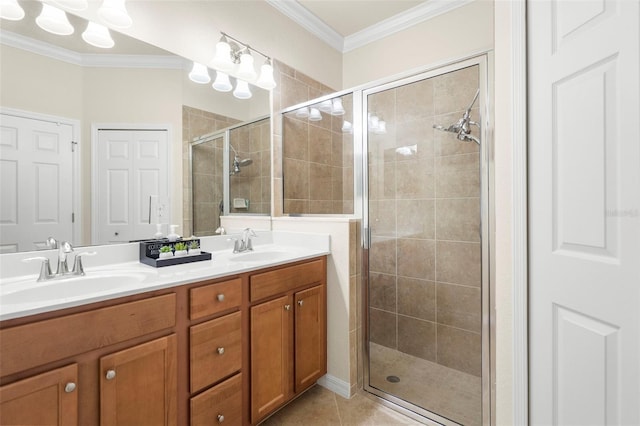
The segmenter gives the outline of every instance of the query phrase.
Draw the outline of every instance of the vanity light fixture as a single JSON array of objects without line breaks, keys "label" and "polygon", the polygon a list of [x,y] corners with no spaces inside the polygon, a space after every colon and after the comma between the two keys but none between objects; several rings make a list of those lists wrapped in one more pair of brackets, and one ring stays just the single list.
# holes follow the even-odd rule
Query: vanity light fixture
[{"label": "vanity light fixture", "polygon": [[[271,58],[259,51],[222,32],[222,36],[216,45],[215,55],[211,62],[211,66],[217,70],[234,75],[248,82],[255,83],[259,87],[269,90],[276,87],[276,83],[273,76],[273,67],[271,63]],[[259,77],[255,70],[253,53],[257,53],[265,58],[265,62],[261,67]]]},{"label": "vanity light fixture", "polygon": [[353,128],[352,123],[344,119],[343,124],[341,129],[343,133],[349,133],[349,134],[353,133]]},{"label": "vanity light fixture", "polygon": [[216,90],[222,92],[227,92],[232,91],[233,87],[230,81],[229,75],[221,71],[216,71],[216,78],[212,86]]},{"label": "vanity light fixture", "polygon": [[208,70],[206,66],[200,63],[194,62],[191,72],[189,73],[189,77],[191,81],[201,84],[208,84],[211,80]]},{"label": "vanity light fixture", "polygon": [[243,80],[237,79],[236,87],[234,91],[233,92],[233,96],[239,99],[248,99],[252,97],[252,94],[249,88],[248,82],[247,82]]},{"label": "vanity light fixture", "polygon": [[310,114],[309,107],[303,107],[299,109],[298,109],[295,114],[297,118],[308,118]]},{"label": "vanity light fixture", "polygon": [[324,100],[326,101],[322,101],[319,106],[319,110],[322,112],[329,113],[331,113],[332,109],[332,101],[330,100]]},{"label": "vanity light fixture", "polygon": [[96,47],[103,48],[112,48],[115,44],[113,40],[110,35],[109,30],[104,26],[100,24],[90,21],[87,26],[86,30],[82,33],[82,37],[85,42]]},{"label": "vanity light fixture", "polygon": [[36,19],[37,25],[44,30],[53,34],[60,35],[69,35],[73,33],[74,29],[67,19],[66,13],[62,10],[44,3],[42,5],[42,10],[40,14]]},{"label": "vanity light fixture", "polygon": [[50,0],[55,4],[64,8],[75,11],[79,11],[84,10],[88,8],[88,4],[87,0]]},{"label": "vanity light fixture", "polygon": [[312,107],[310,110],[309,120],[312,121],[318,121],[322,120],[322,116],[319,109]]},{"label": "vanity light fixture", "polygon": [[18,21],[24,18],[25,13],[21,6],[18,4],[17,0],[0,0],[0,17],[7,20]]},{"label": "vanity light fixture", "polygon": [[345,114],[345,110],[343,106],[342,101],[340,98],[336,98],[332,100],[332,105],[330,113],[332,115],[338,116],[343,115]]},{"label": "vanity light fixture", "polygon": [[121,29],[130,27],[132,24],[132,20],[126,9],[125,0],[105,0],[97,12],[99,17],[107,24],[116,28]]},{"label": "vanity light fixture", "polygon": [[379,117],[373,113],[368,113],[368,128],[372,133],[377,134],[386,134],[387,132],[386,126],[386,122]]}]

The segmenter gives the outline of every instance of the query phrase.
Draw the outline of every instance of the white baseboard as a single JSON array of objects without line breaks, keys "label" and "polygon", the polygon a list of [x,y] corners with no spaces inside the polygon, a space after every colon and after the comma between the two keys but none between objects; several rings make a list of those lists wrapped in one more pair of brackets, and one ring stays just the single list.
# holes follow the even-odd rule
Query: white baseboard
[{"label": "white baseboard", "polygon": [[326,374],[317,381],[319,385],[343,397],[348,399],[351,397],[350,392],[351,387],[349,383],[328,374]]}]

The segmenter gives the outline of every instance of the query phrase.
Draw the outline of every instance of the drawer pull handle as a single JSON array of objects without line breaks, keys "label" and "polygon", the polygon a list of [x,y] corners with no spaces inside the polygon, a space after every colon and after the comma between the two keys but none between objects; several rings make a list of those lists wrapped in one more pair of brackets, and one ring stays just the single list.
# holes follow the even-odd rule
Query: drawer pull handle
[{"label": "drawer pull handle", "polygon": [[106,372],[106,378],[107,380],[111,380],[115,378],[116,376],[116,371],[111,369]]},{"label": "drawer pull handle", "polygon": [[284,304],[284,309],[288,311],[291,309],[291,305],[290,304],[286,304],[285,306]]},{"label": "drawer pull handle", "polygon": [[76,384],[72,382],[70,382],[66,384],[64,390],[66,393],[70,393],[73,392],[76,388]]},{"label": "drawer pull handle", "polygon": [[218,349],[217,347],[217,352],[219,355],[223,355],[225,352],[225,351],[224,347],[219,347]]},{"label": "drawer pull handle", "polygon": [[219,423],[220,423],[224,422],[225,418],[224,415],[220,414],[218,414],[217,419]]},{"label": "drawer pull handle", "polygon": [[223,302],[225,299],[225,298],[224,294],[219,294],[217,295],[217,299],[219,302]]},{"label": "drawer pull handle", "polygon": [[299,306],[302,306],[303,304],[303,300],[300,300],[297,302]]}]

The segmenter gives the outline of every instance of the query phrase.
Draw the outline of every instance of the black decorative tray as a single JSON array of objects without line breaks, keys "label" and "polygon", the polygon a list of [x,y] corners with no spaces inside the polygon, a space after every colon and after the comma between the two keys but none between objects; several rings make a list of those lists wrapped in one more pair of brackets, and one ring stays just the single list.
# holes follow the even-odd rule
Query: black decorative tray
[{"label": "black decorative tray", "polygon": [[172,242],[167,239],[162,239],[158,240],[140,241],[139,258],[140,262],[154,267],[161,267],[189,263],[200,261],[211,260],[212,256],[211,253],[202,251],[197,254],[188,254],[179,256],[171,255],[173,256],[160,258],[160,251],[161,247],[166,246],[170,247],[172,255],[175,251],[175,245],[179,243],[184,243],[189,244],[195,241],[198,247],[201,245],[199,239],[182,239]]}]

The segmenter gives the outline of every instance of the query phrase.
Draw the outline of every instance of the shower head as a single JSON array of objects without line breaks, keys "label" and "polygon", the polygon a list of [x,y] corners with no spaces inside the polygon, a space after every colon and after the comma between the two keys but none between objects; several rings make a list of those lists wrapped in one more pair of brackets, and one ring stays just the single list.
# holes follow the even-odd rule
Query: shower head
[{"label": "shower head", "polygon": [[254,161],[250,158],[246,158],[239,161],[239,165],[242,166],[242,167],[251,165],[253,162]]},{"label": "shower head", "polygon": [[232,170],[229,175],[234,175],[240,173],[241,171],[240,167],[243,167],[251,165],[254,161],[250,158],[241,159],[238,155],[238,153],[230,143],[229,146],[234,153],[234,158],[232,166]]},{"label": "shower head", "polygon": [[471,134],[471,130],[470,126],[473,125],[480,127],[478,123],[471,120],[471,110],[479,95],[479,89],[477,89],[474,98],[459,120],[456,123],[446,127],[439,125],[432,125],[435,129],[448,132],[455,133],[458,140],[465,141],[472,141],[480,144],[479,139]]}]

